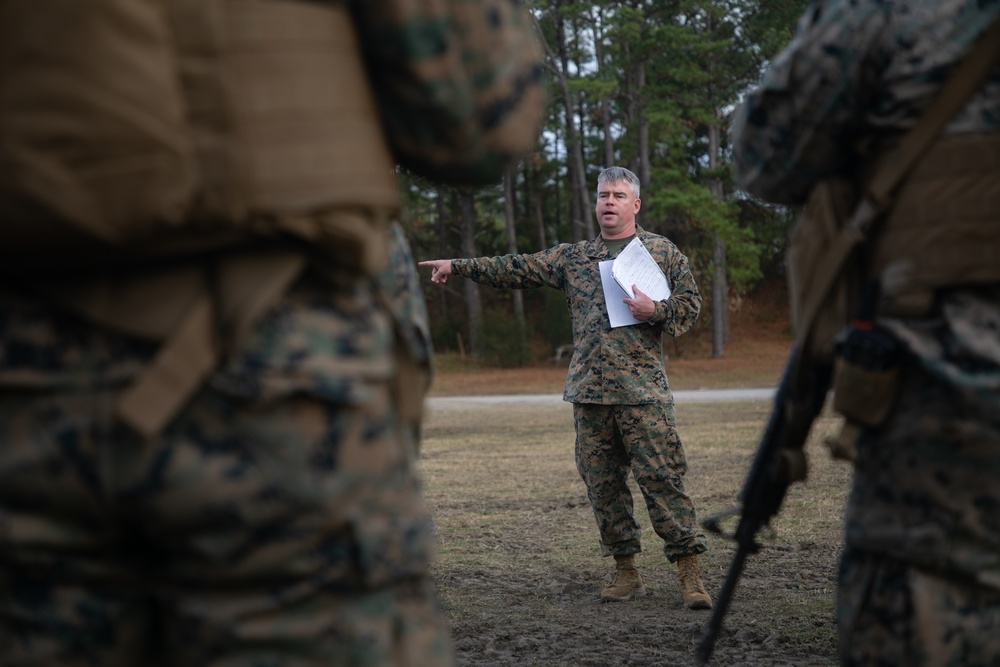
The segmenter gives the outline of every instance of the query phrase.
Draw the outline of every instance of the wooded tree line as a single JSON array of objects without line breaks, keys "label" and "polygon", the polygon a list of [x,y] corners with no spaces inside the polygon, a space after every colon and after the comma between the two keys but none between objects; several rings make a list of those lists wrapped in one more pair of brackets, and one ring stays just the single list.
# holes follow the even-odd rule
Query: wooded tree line
[{"label": "wooded tree line", "polygon": [[[607,166],[622,165],[638,174],[642,186],[639,225],[673,240],[688,257],[707,304],[698,326],[712,326],[713,356],[722,355],[728,336],[728,308],[731,290],[742,292],[781,272],[792,211],[764,205],[740,193],[732,183],[728,139],[729,118],[742,93],[756,83],[768,59],[784,45],[809,0],[629,0],[622,2],[574,2],[570,0],[530,1],[547,54],[550,100],[547,118],[535,150],[494,187],[473,190],[441,187],[403,173],[408,197],[406,229],[418,259],[485,256],[535,252],[559,243],[595,238],[599,234],[594,213],[597,174]],[[550,289],[497,291],[460,278],[440,287],[423,275],[436,349],[457,349],[476,355],[491,350],[503,366],[530,362],[533,349],[571,342],[562,294]]]}]

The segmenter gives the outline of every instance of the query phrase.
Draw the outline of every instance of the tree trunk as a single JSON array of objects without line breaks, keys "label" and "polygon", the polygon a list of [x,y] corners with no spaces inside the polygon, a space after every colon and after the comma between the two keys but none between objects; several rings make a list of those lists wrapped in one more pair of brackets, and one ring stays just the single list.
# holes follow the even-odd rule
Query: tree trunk
[{"label": "tree trunk", "polygon": [[[483,318],[482,302],[479,284],[472,280],[467,279],[464,286],[466,301],[467,320],[469,324],[469,348],[471,356],[481,356],[481,350],[480,344]],[[472,258],[478,256],[474,238],[475,226],[474,201],[474,193],[469,190],[463,190],[460,195],[461,211],[461,256]]]},{"label": "tree trunk", "polygon": [[[712,259],[714,268],[712,290],[712,358],[723,357],[725,343],[728,339],[728,284],[726,276],[726,252],[725,243],[715,231],[713,244]],[[709,182],[710,191],[721,201],[724,197],[723,185],[717,174],[720,146],[720,127],[713,123],[709,128],[709,167],[713,173]]]},{"label": "tree trunk", "polygon": [[724,343],[727,337],[726,333],[728,314],[728,288],[726,278],[725,251],[725,244],[716,233],[713,246],[712,257],[714,267],[712,289],[712,358],[722,357],[724,353]]},{"label": "tree trunk", "polygon": [[[513,183],[515,172],[511,169],[506,174],[504,180],[506,229],[507,239],[507,250],[509,254],[518,254],[513,197],[514,190]],[[525,317],[523,291],[519,289],[512,290],[514,314],[520,336],[523,344],[527,347],[526,335],[527,331]]]},{"label": "tree trunk", "polygon": [[563,179],[555,177],[553,190],[555,195],[555,215],[554,226],[555,232],[554,241],[557,243],[565,240],[564,230],[563,207],[563,196],[564,188]]},{"label": "tree trunk", "polygon": [[[637,71],[635,67],[625,65],[625,71],[627,75],[625,85],[624,123],[630,132],[634,129],[638,136],[638,124],[639,120],[638,99],[639,93],[637,89],[636,77]],[[638,138],[636,138],[636,151],[627,167],[638,175],[641,171],[639,153],[640,148]],[[628,41],[623,41],[622,46],[625,63],[631,63],[632,57],[632,49]],[[641,182],[643,186],[648,184]]]},{"label": "tree trunk", "polygon": [[578,242],[584,239],[582,215],[580,209],[580,199],[578,195],[579,188],[575,172],[574,160],[571,162],[568,169],[570,178],[569,195],[569,208],[572,239],[573,242]]},{"label": "tree trunk", "polygon": [[[559,68],[555,71],[565,111],[566,145],[571,184],[572,184],[571,209],[573,221],[573,241],[583,240],[584,228],[590,237],[593,237],[593,217],[590,213],[589,196],[587,192],[586,179],[581,142],[574,119],[575,107],[568,85],[569,58],[565,35],[565,22],[557,11],[556,32]],[[563,3],[557,3],[557,7]]]},{"label": "tree trunk", "polygon": [[[611,96],[605,92],[601,97],[600,103],[601,109],[601,123],[603,136],[604,156],[604,168],[615,166],[615,150],[612,126]],[[605,65],[604,46],[603,42],[604,22],[603,8],[595,6],[591,8],[592,37],[594,46],[595,62],[599,79],[603,79],[601,75]]]},{"label": "tree trunk", "polygon": [[616,165],[615,149],[611,126],[611,119],[610,98],[604,95],[601,102],[602,114],[602,121],[604,140],[604,169]]},{"label": "tree trunk", "polygon": [[541,182],[541,171],[536,167],[531,167],[531,174],[532,193],[531,200],[533,204],[533,213],[536,225],[538,237],[538,250],[548,248],[543,209],[543,200]]},{"label": "tree trunk", "polygon": [[[438,244],[437,257],[444,258],[454,256],[449,249],[448,240],[450,236],[446,202],[446,189],[440,186],[435,188],[436,201]],[[441,318],[449,318],[447,289],[436,289]]]},{"label": "tree trunk", "polygon": [[586,177],[586,163],[584,155],[582,137],[586,136],[585,123],[586,114],[581,100],[579,111],[576,115],[580,123],[578,134],[577,150],[575,157],[577,163],[578,185],[580,198],[581,218],[583,222],[583,227],[587,239],[593,239],[596,235],[596,216],[590,196],[590,189]]},{"label": "tree trunk", "polygon": [[[639,61],[636,66],[637,70],[636,75],[637,89],[636,93],[638,122],[638,147],[639,169],[638,176],[642,187],[648,187],[651,181],[649,127],[648,119],[645,112],[644,91],[646,80],[646,71],[645,62]],[[641,208],[636,221],[641,225],[645,225],[645,217]]]}]

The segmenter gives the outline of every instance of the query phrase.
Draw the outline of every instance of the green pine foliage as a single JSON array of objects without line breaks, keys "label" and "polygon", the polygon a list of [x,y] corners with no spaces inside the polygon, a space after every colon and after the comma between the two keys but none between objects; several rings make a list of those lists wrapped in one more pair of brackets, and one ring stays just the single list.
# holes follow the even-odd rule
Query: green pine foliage
[{"label": "green pine foliage", "polygon": [[[534,252],[557,243],[587,237],[585,223],[593,219],[593,210],[582,211],[574,186],[571,135],[579,138],[590,202],[594,201],[597,174],[610,162],[631,168],[643,179],[641,225],[674,240],[689,259],[704,294],[711,293],[714,276],[713,248],[725,247],[724,275],[729,289],[740,293],[782,273],[787,233],[796,212],[762,203],[737,190],[730,175],[729,118],[745,91],[755,85],[768,60],[786,43],[808,0],[627,0],[616,2],[571,2],[567,0],[528,0],[549,55],[550,106],[535,152],[525,157],[513,172],[513,205],[518,252]],[[463,256],[462,213],[456,191],[401,173],[407,196],[406,225],[418,259]],[[478,256],[507,254],[503,183],[475,191],[473,242]],[[425,282],[425,292],[441,346],[457,338],[445,322],[470,326],[463,291],[459,280],[444,287]],[[559,320],[549,302],[562,299],[526,295],[527,332],[510,334],[525,348],[533,330],[552,346],[567,342]],[[509,300],[488,289],[482,293],[486,311],[507,309],[505,322],[513,322]],[[490,340],[484,330],[477,339]],[[465,330],[462,340],[474,338]]]}]

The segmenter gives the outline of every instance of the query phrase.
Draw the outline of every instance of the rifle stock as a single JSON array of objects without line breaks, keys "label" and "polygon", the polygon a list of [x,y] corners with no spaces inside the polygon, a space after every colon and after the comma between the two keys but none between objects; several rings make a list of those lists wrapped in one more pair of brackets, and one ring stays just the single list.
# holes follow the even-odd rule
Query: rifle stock
[{"label": "rifle stock", "polygon": [[[709,517],[703,523],[706,529],[734,540],[737,544],[737,549],[710,619],[704,629],[696,654],[698,664],[703,665],[709,661],[725,615],[748,555],[760,549],[755,537],[779,510],[790,484],[806,477],[804,445],[812,424],[824,405],[832,373],[831,367],[825,364],[810,362],[796,344],[792,346],[774,401],[774,406],[740,496],[740,508]],[[719,524],[722,520],[736,514],[740,516],[735,532],[726,536]]]}]

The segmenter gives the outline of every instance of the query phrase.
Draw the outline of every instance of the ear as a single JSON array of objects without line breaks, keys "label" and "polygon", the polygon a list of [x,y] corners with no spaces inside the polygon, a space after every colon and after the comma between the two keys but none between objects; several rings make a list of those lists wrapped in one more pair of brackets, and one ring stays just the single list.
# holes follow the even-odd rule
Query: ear
[{"label": "ear", "polygon": [[641,200],[637,197],[634,203],[634,213],[638,213],[640,209],[641,205]]}]

